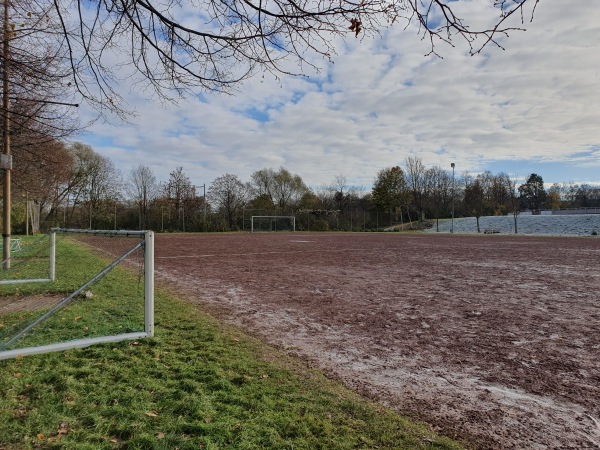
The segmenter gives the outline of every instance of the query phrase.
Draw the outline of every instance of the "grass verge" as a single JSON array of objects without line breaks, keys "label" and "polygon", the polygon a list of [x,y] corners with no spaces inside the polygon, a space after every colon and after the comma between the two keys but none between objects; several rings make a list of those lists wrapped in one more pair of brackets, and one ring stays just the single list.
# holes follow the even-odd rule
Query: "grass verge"
[{"label": "grass verge", "polygon": [[[50,308],[85,284],[89,280],[109,265],[118,255],[110,259],[98,257],[90,247],[69,239],[57,239],[56,281],[49,283],[31,283],[0,285],[0,349],[10,350],[29,346],[50,344],[69,340],[111,335],[144,330],[144,294],[143,277],[136,276],[128,269],[118,266],[90,287],[91,299],[82,294],[72,299],[67,306],[38,325],[15,344],[6,348],[2,347],[10,338],[40,317]],[[8,271],[0,273],[8,278],[26,279],[47,278],[49,274],[49,248],[43,248],[16,260],[14,266]],[[129,242],[129,248],[133,247],[138,242]],[[13,305],[6,314],[8,303]]]},{"label": "grass verge", "polygon": [[[182,301],[164,293],[156,292],[156,338],[91,347],[86,349],[0,361],[0,449],[29,448],[107,449],[113,448],[148,449],[459,449],[459,445],[347,390],[297,361],[232,327],[223,324]],[[121,270],[110,295],[122,299],[128,296],[126,285],[136,284],[136,277]],[[90,314],[88,326],[95,327]],[[82,302],[84,308],[93,302]]]}]

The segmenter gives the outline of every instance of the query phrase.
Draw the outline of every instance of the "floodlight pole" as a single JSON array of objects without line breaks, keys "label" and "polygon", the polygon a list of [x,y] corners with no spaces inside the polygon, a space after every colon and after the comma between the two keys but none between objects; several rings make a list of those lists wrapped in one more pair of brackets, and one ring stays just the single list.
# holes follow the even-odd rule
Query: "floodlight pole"
[{"label": "floodlight pole", "polygon": [[451,233],[454,233],[454,212],[455,192],[455,163],[453,162],[451,163],[452,173],[452,212],[451,229]]},{"label": "floodlight pole", "polygon": [[203,217],[204,227],[204,231],[206,231],[206,185],[205,183],[202,185],[203,189]]},{"label": "floodlight pole", "polygon": [[203,189],[203,217],[204,231],[206,231],[206,183],[202,184],[204,185],[195,185],[194,188],[199,187],[197,188],[202,187]]},{"label": "floodlight pole", "polygon": [[26,191],[26,204],[25,202],[26,208],[26,236],[30,235],[29,234],[29,222],[30,218],[29,213],[29,200],[28,191]]}]

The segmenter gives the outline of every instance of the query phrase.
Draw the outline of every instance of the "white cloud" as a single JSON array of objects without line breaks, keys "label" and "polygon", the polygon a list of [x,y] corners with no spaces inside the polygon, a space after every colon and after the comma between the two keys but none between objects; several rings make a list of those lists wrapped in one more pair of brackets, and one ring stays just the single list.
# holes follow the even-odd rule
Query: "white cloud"
[{"label": "white cloud", "polygon": [[[331,181],[336,174],[344,174],[352,185],[369,185],[379,169],[402,163],[411,154],[419,155],[427,166],[437,164],[447,168],[453,160],[461,170],[482,171],[495,161],[510,161],[505,171],[524,173],[523,165],[532,161],[561,162],[576,169],[583,162],[600,170],[598,154],[600,113],[600,46],[598,39],[600,13],[585,0],[562,2],[542,0],[526,32],[514,32],[502,42],[507,51],[489,46],[480,55],[469,56],[465,45],[438,47],[444,59],[424,55],[429,52],[428,42],[420,40],[415,30],[397,26],[383,31],[381,38],[348,39],[338,43],[339,54],[333,64],[319,60],[322,70],[309,78],[257,76],[240,87],[241,93],[233,97],[206,95],[206,102],[185,102],[166,110],[138,95],[130,94],[127,99],[140,113],[132,125],[113,126],[96,123],[84,139],[126,171],[140,163],[151,166],[159,179],[166,180],[170,172],[180,165],[195,184],[209,182],[227,172],[246,179],[258,168],[283,166],[301,175],[307,184],[317,186]],[[489,21],[490,1],[475,0],[459,2],[469,19],[482,23]],[[566,181],[558,174],[543,174],[546,181]],[[270,118],[266,123],[256,120],[257,114]]]}]

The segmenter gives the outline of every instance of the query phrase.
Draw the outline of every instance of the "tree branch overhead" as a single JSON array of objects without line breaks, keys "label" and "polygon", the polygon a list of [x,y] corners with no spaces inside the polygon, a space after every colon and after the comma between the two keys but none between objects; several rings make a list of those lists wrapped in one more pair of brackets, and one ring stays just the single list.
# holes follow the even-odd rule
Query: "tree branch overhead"
[{"label": "tree branch overhead", "polygon": [[118,81],[127,77],[152,88],[161,99],[168,100],[199,91],[232,92],[239,82],[258,72],[269,72],[275,75],[302,75],[305,67],[315,67],[315,56],[330,60],[335,53],[335,36],[374,36],[384,28],[401,22],[407,25],[416,24],[421,38],[430,40],[430,53],[440,54],[437,49],[440,44],[454,45],[458,41],[466,42],[473,55],[490,44],[501,47],[500,39],[508,35],[509,31],[520,29],[509,24],[509,18],[516,15],[524,22],[528,14],[532,14],[540,0],[490,0],[490,9],[496,8],[497,19],[491,26],[480,29],[471,28],[457,13],[459,2],[447,0],[222,0],[101,0],[94,2],[79,0],[14,0],[22,5],[30,1],[33,18],[54,30],[48,36],[61,49],[65,67],[71,71],[74,88],[88,101],[100,109],[119,110]]}]

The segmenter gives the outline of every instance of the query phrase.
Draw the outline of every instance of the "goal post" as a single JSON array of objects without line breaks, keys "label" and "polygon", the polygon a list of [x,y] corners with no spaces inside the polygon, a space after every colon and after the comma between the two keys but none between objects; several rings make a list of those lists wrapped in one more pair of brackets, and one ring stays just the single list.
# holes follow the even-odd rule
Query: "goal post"
[{"label": "goal post", "polygon": [[262,232],[285,231],[290,231],[295,232],[295,216],[251,216],[251,232]]},{"label": "goal post", "polygon": [[[51,231],[50,233],[34,240],[30,239],[21,245],[22,238],[18,238],[19,244],[18,248],[13,249],[12,255],[9,260],[10,264],[4,264],[8,261],[2,261],[1,265],[4,269],[0,275],[0,285],[6,285],[32,283],[45,283],[55,281],[55,267],[56,233]],[[32,268],[37,266],[37,270]],[[4,267],[10,267],[8,270]],[[38,274],[38,278],[34,277]]]},{"label": "goal post", "polygon": [[[86,347],[94,344],[139,339],[154,336],[154,233],[150,231],[83,230],[58,228],[50,231],[46,251],[31,252],[32,256],[29,260],[27,252],[12,257],[12,266],[20,275],[15,276],[11,269],[0,272],[0,281],[7,281],[0,286],[0,360],[21,356]],[[38,274],[41,269],[45,274]]]}]

